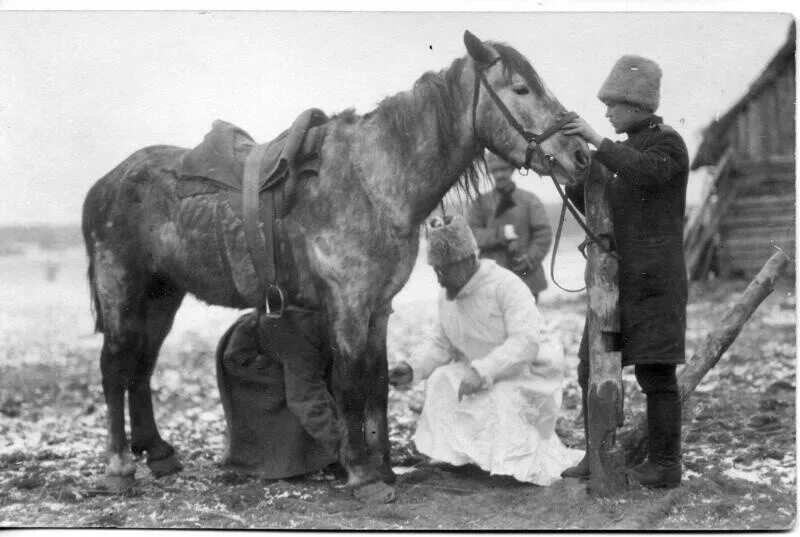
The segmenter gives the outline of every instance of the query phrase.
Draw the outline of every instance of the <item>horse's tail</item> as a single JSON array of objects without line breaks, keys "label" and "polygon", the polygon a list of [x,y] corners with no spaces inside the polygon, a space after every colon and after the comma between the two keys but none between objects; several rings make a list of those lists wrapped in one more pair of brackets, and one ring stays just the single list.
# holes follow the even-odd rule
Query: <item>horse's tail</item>
[{"label": "horse's tail", "polygon": [[87,254],[88,260],[87,278],[90,291],[90,306],[95,322],[95,332],[104,332],[104,326],[101,308],[98,297],[95,273],[95,232],[101,211],[100,205],[102,198],[98,191],[102,188],[99,181],[90,190],[85,199],[82,214],[82,232]]},{"label": "horse's tail", "polygon": [[90,256],[89,260],[89,264],[87,272],[87,276],[89,283],[91,299],[90,305],[95,321],[95,332],[103,332],[104,330],[102,315],[96,289],[94,277],[94,262]]}]

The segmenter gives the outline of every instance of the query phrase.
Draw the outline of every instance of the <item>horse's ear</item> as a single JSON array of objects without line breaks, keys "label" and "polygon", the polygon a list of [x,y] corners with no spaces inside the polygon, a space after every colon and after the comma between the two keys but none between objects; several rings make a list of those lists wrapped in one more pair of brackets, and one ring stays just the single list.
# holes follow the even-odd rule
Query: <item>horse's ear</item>
[{"label": "horse's ear", "polygon": [[492,59],[492,52],[482,41],[468,30],[465,30],[464,37],[464,42],[469,54],[476,62],[483,63],[491,63]]}]

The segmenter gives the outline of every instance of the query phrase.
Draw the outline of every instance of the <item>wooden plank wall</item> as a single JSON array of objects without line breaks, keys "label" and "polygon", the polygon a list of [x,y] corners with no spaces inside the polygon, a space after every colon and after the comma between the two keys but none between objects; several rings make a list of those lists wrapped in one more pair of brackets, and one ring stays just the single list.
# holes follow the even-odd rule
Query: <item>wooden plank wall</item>
[{"label": "wooden plank wall", "polygon": [[721,199],[733,197],[730,207],[720,222],[720,246],[718,257],[721,277],[753,277],[774,251],[773,244],[791,249],[790,255],[794,256],[796,191],[795,184],[795,79],[793,65],[755,96],[741,111],[729,133],[731,143],[734,148],[734,167],[717,190]]},{"label": "wooden plank wall", "polygon": [[751,277],[756,274],[763,264],[775,251],[773,244],[788,250],[793,257],[795,234],[795,206],[796,202],[794,164],[785,162],[769,165],[750,166],[743,164],[732,173],[733,180],[738,181],[736,196],[720,223],[720,247],[718,252],[720,265],[720,277]]},{"label": "wooden plank wall", "polygon": [[795,118],[796,106],[796,87],[794,63],[792,63],[792,68],[787,70],[780,76],[776,82],[776,87],[778,110],[778,124],[777,122],[779,144],[778,153],[782,155],[794,155],[796,142],[795,134],[796,124]]},{"label": "wooden plank wall", "polygon": [[758,161],[777,156],[789,156],[794,154],[795,146],[795,86],[794,69],[788,69],[767,86],[740,111],[728,134],[731,144],[735,148],[736,159]]}]

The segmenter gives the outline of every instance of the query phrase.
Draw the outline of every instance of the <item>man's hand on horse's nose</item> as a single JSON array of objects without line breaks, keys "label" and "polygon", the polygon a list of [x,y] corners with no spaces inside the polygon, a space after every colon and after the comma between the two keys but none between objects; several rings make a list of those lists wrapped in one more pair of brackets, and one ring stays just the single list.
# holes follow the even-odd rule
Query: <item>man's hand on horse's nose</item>
[{"label": "man's hand on horse's nose", "polygon": [[594,128],[590,125],[581,117],[577,117],[561,127],[560,132],[566,135],[574,135],[579,136],[596,147],[602,142],[603,137],[596,132]]}]

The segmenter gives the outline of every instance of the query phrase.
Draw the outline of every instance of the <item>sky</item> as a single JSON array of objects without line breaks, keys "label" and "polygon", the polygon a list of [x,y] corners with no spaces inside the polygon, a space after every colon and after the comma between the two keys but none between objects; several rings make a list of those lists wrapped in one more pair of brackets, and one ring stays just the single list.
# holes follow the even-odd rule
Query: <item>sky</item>
[{"label": "sky", "polygon": [[[482,39],[507,42],[524,54],[563,105],[585,117],[602,135],[616,138],[595,95],[614,63],[622,54],[639,54],[659,62],[663,72],[660,114],[685,137],[692,157],[699,146],[701,129],[736,103],[785,41],[792,14],[773,12],[556,12],[541,10],[542,3],[499,3],[511,11],[431,12],[434,2],[415,12],[315,11],[221,11],[202,9],[171,11],[16,11],[26,4],[0,1],[0,225],[18,223],[78,224],[83,200],[91,185],[137,149],[157,143],[191,147],[199,143],[216,118],[235,123],[263,144],[288,127],[300,112],[314,106],[332,115],[350,107],[366,114],[383,98],[411,88],[415,80],[426,71],[438,71],[465,54],[462,37],[467,28]],[[559,198],[549,179],[530,174],[517,182],[551,203]],[[701,178],[690,180],[688,203],[700,198]]]}]

